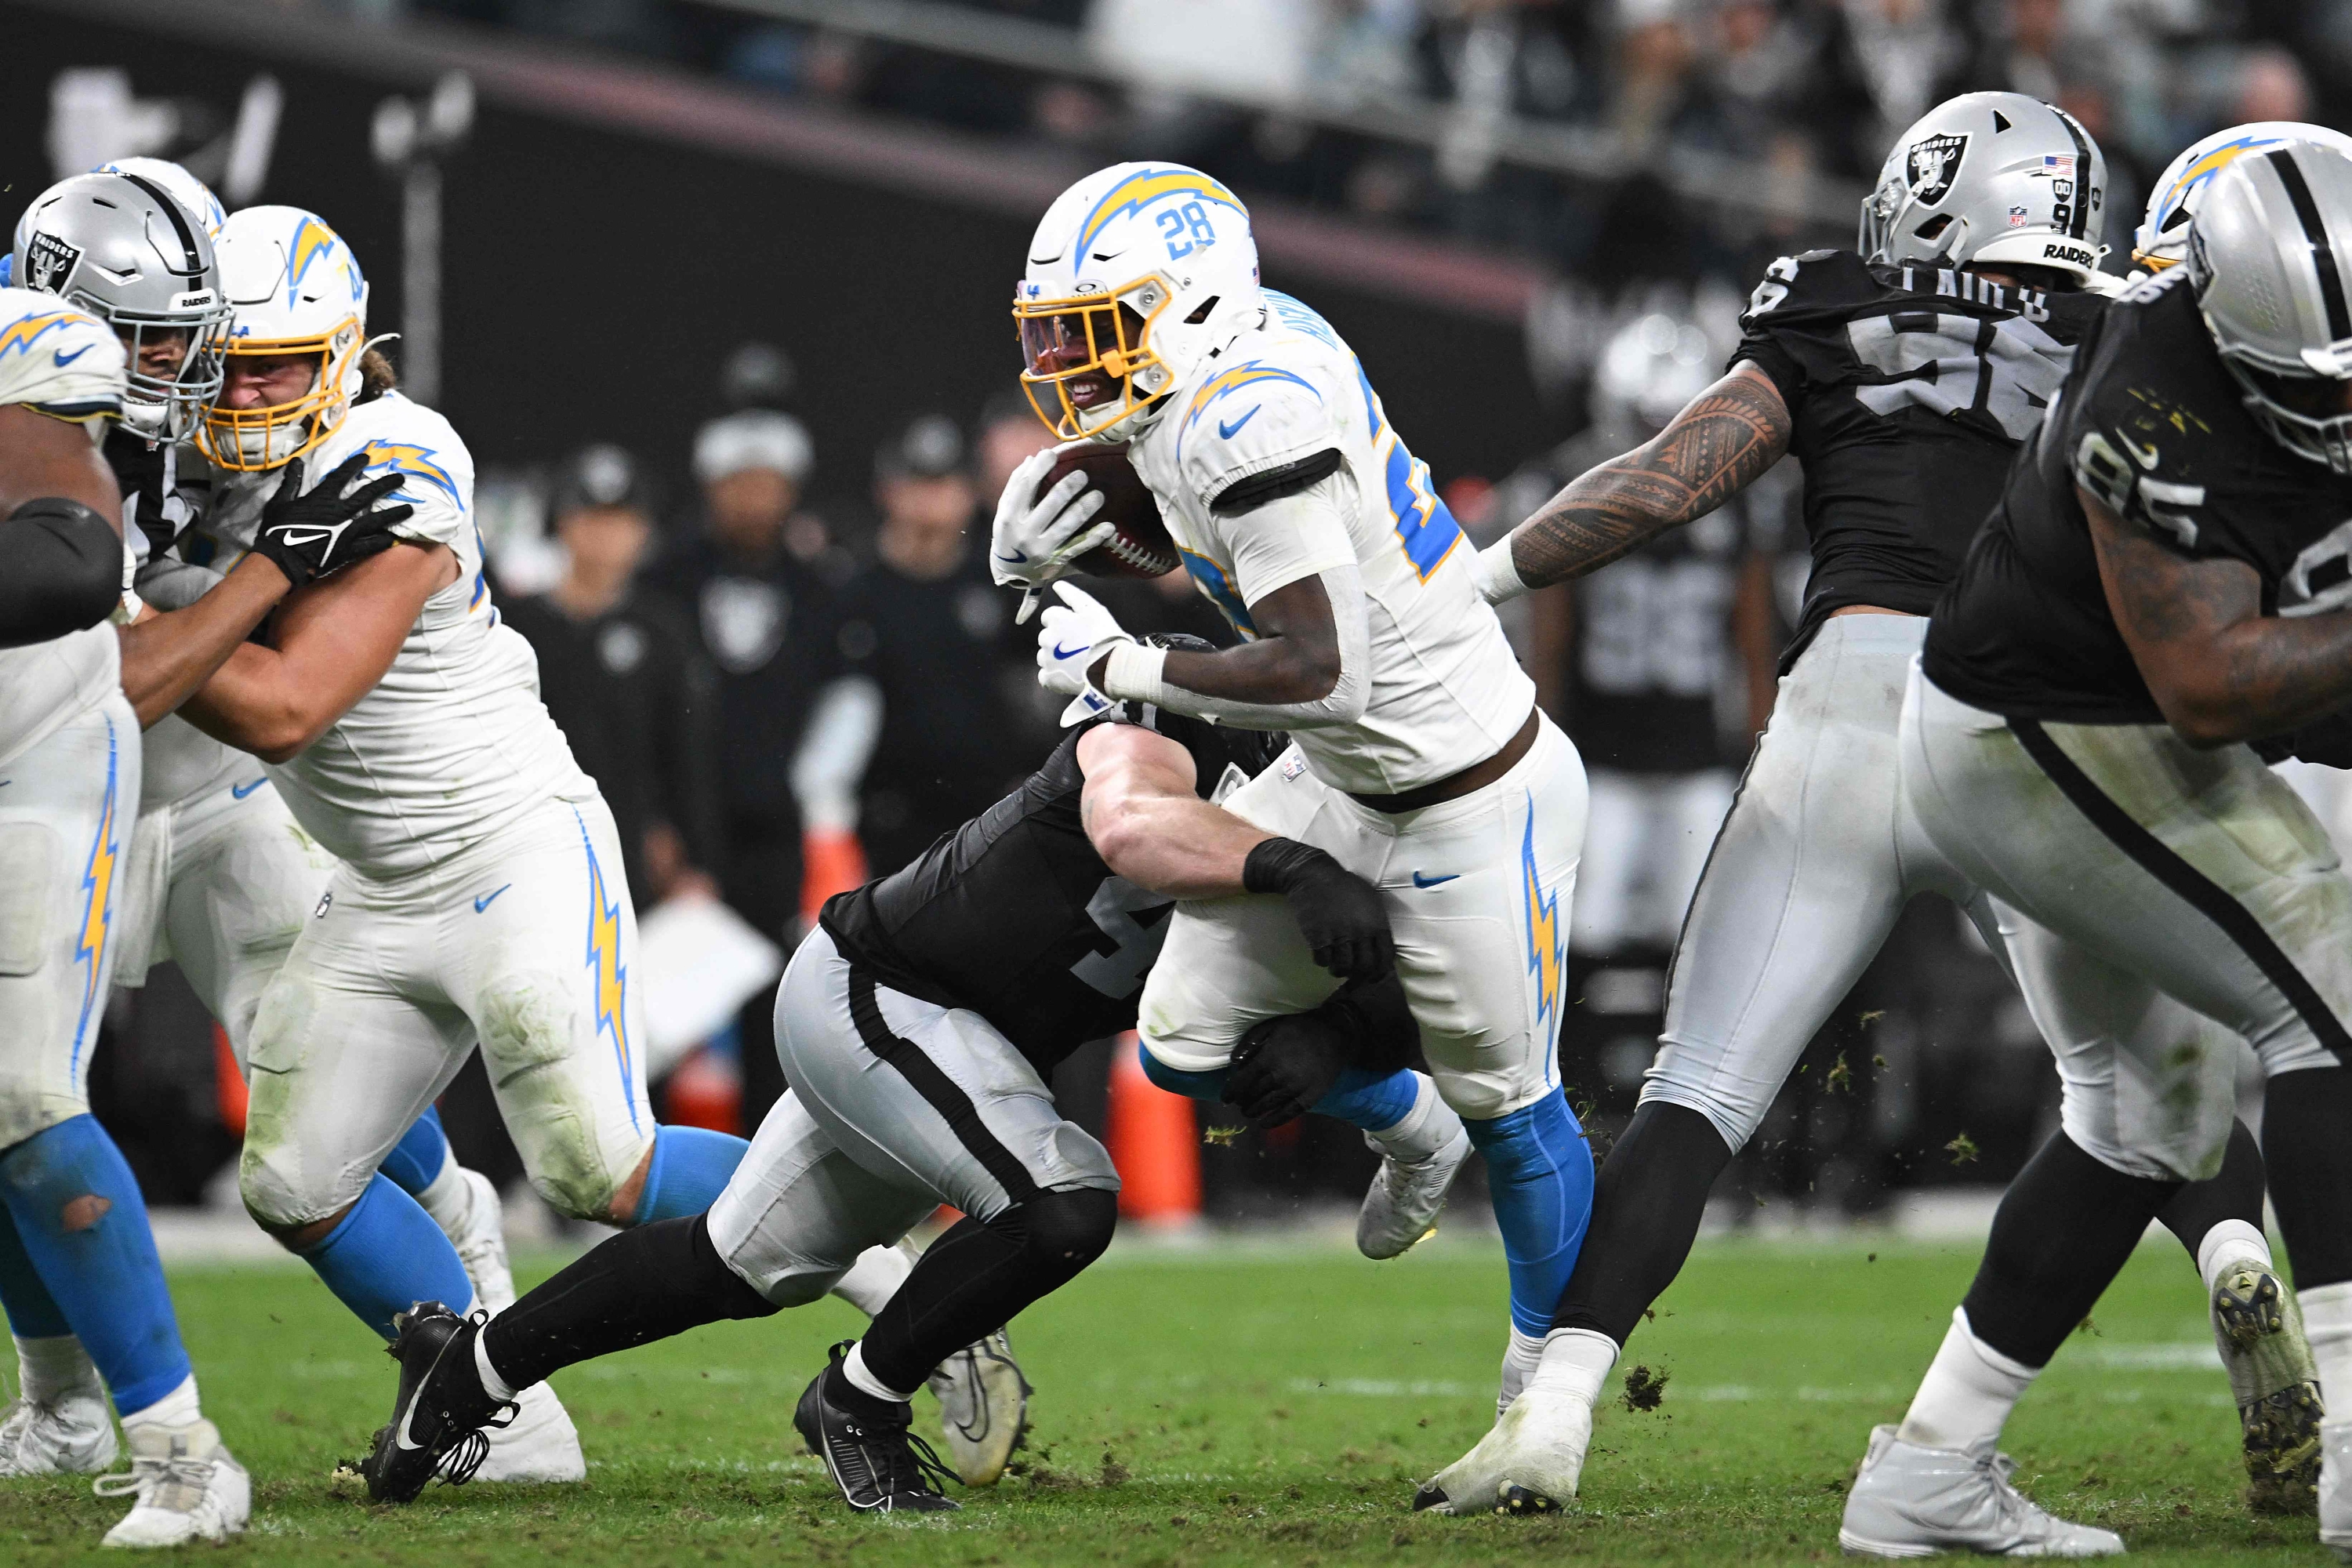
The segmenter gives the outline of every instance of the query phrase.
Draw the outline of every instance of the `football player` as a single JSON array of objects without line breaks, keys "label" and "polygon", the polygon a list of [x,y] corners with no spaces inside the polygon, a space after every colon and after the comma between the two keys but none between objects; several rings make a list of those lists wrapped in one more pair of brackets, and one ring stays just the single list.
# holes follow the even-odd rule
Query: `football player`
[{"label": "football player", "polygon": [[2187,259],[2189,226],[2216,175],[2241,156],[2275,147],[2288,141],[2304,141],[2352,155],[2352,137],[2326,127],[2299,122],[2261,121],[2228,127],[2202,138],[2180,153],[2156,179],[2141,222],[2135,233],[2133,257],[2139,276],[2151,275],[2181,264]]},{"label": "football player", "polygon": [[[2352,886],[2314,816],[2248,742],[2338,747],[2352,688],[2352,573],[2346,570],[2352,473],[2352,158],[2292,141],[2237,158],[2211,179],[2189,226],[2186,261],[2133,288],[2085,339],[2053,416],[2024,455],[1935,616],[1904,701],[1901,784],[1927,837],[1959,868],[2048,932],[2043,956],[2017,969],[2035,1016],[2129,1016],[2166,994],[2231,1026],[2252,1045],[2267,1075],[2263,1136],[2279,1221],[2292,1253],[2320,1386],[2352,1387]],[[1998,1298],[2010,1320],[2053,1349],[2113,1277],[2178,1183],[2097,1165],[2065,1173],[2035,1159],[2006,1199],[1969,1299]],[[2042,1359],[1957,1358],[1948,1339],[1901,1428],[1878,1430],[1849,1500],[1842,1539],[1851,1549],[1910,1551],[1937,1533],[1958,1462],[1995,1468],[1999,1429]],[[2320,1426],[2319,1539],[2352,1549],[2352,1422]],[[2118,1121],[2151,1067],[2119,1064],[2114,1081],[2080,1089]],[[2267,1291],[2245,1301],[2241,1327],[2251,1341],[2291,1308]]]},{"label": "football player", "polygon": [[[23,1388],[0,1420],[0,1475],[103,1468],[116,1449],[104,1403],[110,1394],[133,1452],[132,1470],[98,1483],[102,1495],[131,1495],[135,1506],[105,1537],[110,1546],[164,1546],[241,1531],[249,1511],[249,1480],[203,1413],[134,1177],[116,1146],[88,1111],[87,1075],[114,954],[115,870],[139,804],[139,726],[120,688],[119,639],[106,619],[121,579],[120,496],[94,445],[124,395],[125,353],[108,326],[49,294],[0,289],[0,527],[9,584],[0,616],[0,759],[10,783],[0,794],[0,1300],[16,1341]],[[77,1405],[74,1422],[47,1424],[51,1443],[26,1441],[44,1413]]]},{"label": "football player", "polygon": [[[1457,1512],[1559,1502],[1576,1490],[1599,1392],[1624,1342],[1688,1256],[1712,1183],[1753,1132],[1804,1047],[1867,964],[1910,897],[1930,890],[1952,899],[2015,968],[2040,962],[2035,931],[1989,899],[1918,831],[1896,785],[1895,746],[1902,686],[1936,602],[2105,300],[2083,289],[2099,259],[2090,234],[2105,193],[2101,153],[2071,116],[2021,94],[1975,92],[1939,105],[1898,141],[1864,209],[1859,252],[1817,251],[1774,261],[1751,300],[1732,369],[1648,445],[1585,474],[1478,562],[1486,595],[1498,599],[1591,571],[1716,508],[1790,451],[1801,459],[1813,574],[1772,717],[1716,844],[1676,951],[1662,1040],[1634,1117],[1603,1171],[1590,1235],[1527,1394],[1472,1453],[1434,1479],[1419,1500]],[[2240,1289],[2279,1292],[2263,1236],[2261,1156],[2217,1089],[2232,1079],[2236,1044],[2188,1009],[2160,1006],[2138,1016],[2033,1014],[2055,1052],[2065,1093],[2063,1129],[2033,1164],[2088,1182],[2213,1176],[2182,1192],[2163,1216],[2197,1258],[2242,1406],[2309,1401],[2309,1371],[2290,1324],[2255,1346],[2232,1328]],[[2039,1365],[2051,1350],[1990,1298],[1973,1298],[1951,1332],[1963,1352]],[[2061,1542],[2073,1529],[2027,1504],[1990,1470],[1969,1473],[2011,1510],[1994,1522]],[[2279,1433],[2265,1418],[2246,1427],[2250,1457],[2289,1466],[2311,1436]]]},{"label": "football player", "polygon": [[[893,875],[829,900],[776,996],[776,1038],[792,1089],[768,1115],[735,1178],[708,1215],[648,1226],[611,1240],[484,1325],[433,1307],[404,1319],[399,1401],[366,1466],[372,1496],[407,1501],[453,1452],[461,1480],[469,1436],[518,1394],[561,1367],[724,1318],[753,1318],[814,1300],[859,1249],[894,1238],[943,1201],[967,1216],[932,1246],[860,1342],[841,1345],[800,1400],[793,1421],[854,1509],[880,1511],[949,1510],[927,1447],[908,1434],[910,1395],[944,1355],[1001,1325],[1092,1263],[1111,1239],[1119,1181],[1102,1146],[1058,1111],[1047,1083],[1055,1065],[1084,1043],[1133,1026],[1139,993],[1169,931],[1172,900],[1237,896],[1254,860],[1278,855],[1294,864],[1287,909],[1307,940],[1348,970],[1379,975],[1391,936],[1379,895],[1321,852],[1270,835],[1209,804],[1272,759],[1266,736],[1134,706],[1083,722],[1018,789]],[[1393,977],[1356,986],[1318,1016],[1258,1026],[1227,1087],[1247,1113],[1286,1121],[1318,1100],[1395,1079],[1414,1041]],[[1208,646],[1181,637],[1153,639],[1153,647]]]},{"label": "football player", "polygon": [[[1431,1068],[1409,1101],[1368,1098],[1347,1109],[1384,1162],[1359,1223],[1359,1247],[1372,1258],[1394,1257],[1423,1237],[1460,1161],[1474,1145],[1483,1152],[1511,1279],[1504,1399],[1531,1367],[1589,1214],[1592,1161],[1559,1085],[1555,1055],[1571,889],[1584,831],[1587,784],[1575,749],[1543,715],[1493,613],[1479,598],[1461,529],[1390,420],[1358,359],[1327,321],[1298,300],[1261,288],[1247,211],[1220,183],[1182,165],[1127,163],[1092,174],[1057,197],[1037,227],[1014,298],[1027,389],[1041,416],[1063,439],[1124,445],[1194,582],[1244,640],[1225,651],[1160,649],[1136,641],[1091,596],[1058,582],[1039,637],[1040,682],[1084,708],[1123,700],[1295,737],[1292,752],[1228,803],[1245,822],[1318,848],[1380,887],[1397,936],[1396,960]],[[1259,1020],[1311,1010],[1339,984],[1309,952],[1279,900],[1261,896],[1181,905],[1139,1009],[1145,1068],[1161,1087],[1215,1099],[1236,1042]],[[1108,537],[1082,471],[1037,494],[1052,453],[1017,469],[1001,499],[992,550],[999,582],[1036,588]],[[1251,894],[1280,891],[1283,860],[1269,855],[1252,868]]]},{"label": "football player", "polygon": [[[277,605],[288,584],[232,569],[236,586],[218,599],[203,600],[225,574],[184,562],[175,549],[209,500],[209,468],[185,443],[223,383],[220,341],[229,324],[203,211],[218,212],[210,193],[175,164],[76,176],[37,197],[19,226],[15,270],[112,325],[131,363],[123,413],[102,447],[122,492],[125,539],[137,559],[121,650],[124,689],[143,725],[141,803],[121,871],[114,984],[138,987],[152,963],[176,958],[205,1007],[220,1021],[240,1071],[259,997],[321,893],[333,863],[298,826],[254,762],[169,712]],[[388,1157],[385,1171],[422,1203],[456,1244],[480,1296],[494,1308],[512,1300],[498,1195],[486,1177],[459,1168],[430,1109]],[[341,499],[340,483],[285,502],[277,535],[291,516],[303,530],[332,529],[366,512],[366,523],[336,545],[341,564],[390,543],[386,527],[410,514],[407,505],[370,506],[404,481],[389,474]]]}]

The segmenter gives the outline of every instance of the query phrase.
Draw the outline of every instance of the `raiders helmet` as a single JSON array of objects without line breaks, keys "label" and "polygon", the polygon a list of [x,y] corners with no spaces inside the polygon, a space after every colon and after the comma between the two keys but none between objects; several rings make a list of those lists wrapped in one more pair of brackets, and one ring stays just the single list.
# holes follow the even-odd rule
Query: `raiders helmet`
[{"label": "raiders helmet", "polygon": [[2020,93],[1982,91],[1960,95],[1935,108],[1905,132],[1889,153],[1874,192],[1864,201],[1857,248],[1869,262],[1954,266],[1988,263],[2051,268],[2088,283],[2106,248],[2099,241],[2106,180],[2104,156],[2086,131],[2066,111]]},{"label": "raiders helmet", "polygon": [[2352,380],[2352,158],[2309,142],[2292,142],[2236,159],[2213,178],[2190,225],[2187,267],[2206,325],[2256,421],[2284,447],[2343,475],[2352,475],[2352,413],[2342,412],[2345,383]]},{"label": "raiders helmet", "polygon": [[[121,339],[130,363],[123,422],[152,438],[184,439],[224,384],[223,348],[231,312],[219,286],[213,246],[200,217],[189,212],[156,181],[139,174],[95,173],[67,179],[37,197],[20,228],[10,261],[16,286],[58,295],[111,326]],[[176,364],[165,371],[144,367],[160,338],[182,346]]]}]

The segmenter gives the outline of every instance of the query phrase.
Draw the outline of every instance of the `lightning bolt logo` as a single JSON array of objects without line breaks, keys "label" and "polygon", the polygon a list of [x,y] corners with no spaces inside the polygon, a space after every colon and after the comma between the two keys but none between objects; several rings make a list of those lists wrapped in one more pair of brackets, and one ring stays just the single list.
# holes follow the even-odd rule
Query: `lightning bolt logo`
[{"label": "lightning bolt logo", "polygon": [[1533,837],[1534,814],[1531,793],[1528,796],[1528,816],[1522,846],[1523,894],[1526,907],[1529,972],[1537,978],[1539,1023],[1549,1017],[1556,1021],[1563,965],[1562,941],[1556,894],[1546,896],[1537,865]]},{"label": "lightning bolt logo", "polygon": [[[363,449],[368,459],[363,473],[390,472],[420,479],[444,491],[455,504],[463,505],[456,482],[445,468],[433,460],[438,450],[405,443],[371,441]],[[420,499],[407,495],[405,484],[395,494],[410,500]]]},{"label": "lightning bolt logo", "polygon": [[1268,381],[1288,382],[1302,386],[1320,401],[1320,392],[1301,376],[1285,369],[1253,361],[1223,372],[1202,384],[1191,399],[1179,435],[1179,445],[1203,411],[1221,397],[1247,386]]},{"label": "lightning bolt logo", "polygon": [[78,1075],[79,1059],[90,1031],[100,993],[106,943],[110,923],[110,896],[119,849],[116,836],[119,771],[119,741],[110,719],[107,779],[100,822],[94,835],[81,884],[87,895],[81,934],[77,950],[77,961],[86,963],[85,993],[69,1059],[69,1073]]},{"label": "lightning bolt logo", "polygon": [[61,310],[23,317],[0,329],[0,359],[13,353],[30,353],[35,343],[51,331],[89,319],[73,310]]},{"label": "lightning bolt logo", "polygon": [[2193,190],[2222,171],[2239,157],[2257,148],[2278,144],[2278,137],[2247,137],[2227,142],[2208,152],[2185,169],[2168,189],[2160,205],[2155,230],[2161,235],[2166,219],[2183,204]]},{"label": "lightning bolt logo", "polygon": [[589,901],[586,964],[595,978],[596,1033],[610,1033],[634,1127],[637,1125],[636,1097],[632,1089],[633,1057],[625,1013],[627,968],[620,960],[619,904],[608,896],[601,865],[583,820],[580,825],[589,873]]},{"label": "lightning bolt logo", "polygon": [[1073,250],[1075,264],[1082,266],[1086,254],[1107,226],[1118,216],[1139,214],[1142,208],[1167,195],[1184,195],[1227,206],[1246,216],[1244,205],[1230,191],[1200,172],[1187,168],[1143,169],[1123,180],[1103,196],[1082,221]]},{"label": "lightning bolt logo", "polygon": [[289,249],[287,302],[289,308],[297,304],[299,287],[310,267],[321,257],[332,251],[338,243],[337,235],[316,217],[305,215],[298,225]]}]

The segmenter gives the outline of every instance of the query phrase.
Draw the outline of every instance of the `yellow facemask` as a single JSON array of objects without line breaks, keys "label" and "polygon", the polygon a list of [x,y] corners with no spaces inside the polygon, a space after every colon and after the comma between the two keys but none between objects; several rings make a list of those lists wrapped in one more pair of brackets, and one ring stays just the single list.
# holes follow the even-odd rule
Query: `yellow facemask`
[{"label": "yellow facemask", "polygon": [[[208,409],[195,442],[210,461],[231,471],[254,472],[275,468],[319,446],[338,427],[350,408],[346,383],[362,348],[360,322],[352,316],[322,336],[273,341],[231,338],[225,349],[232,371],[238,357],[315,355],[318,363],[310,388],[300,396],[286,403],[245,409],[229,409],[217,401]],[[299,444],[281,440],[280,432],[300,435]]]},{"label": "yellow facemask", "polygon": [[[1112,294],[1093,294],[1054,300],[1017,300],[1013,309],[1024,356],[1023,387],[1039,418],[1062,440],[1102,434],[1144,409],[1173,383],[1173,375],[1149,345],[1152,322],[1172,297],[1160,279],[1146,277]],[[1108,376],[1119,386],[1119,403],[1080,409],[1071,397],[1069,383],[1088,374]],[[1084,349],[1083,363],[1060,363],[1073,348]],[[1114,406],[1112,416],[1087,422]]]}]

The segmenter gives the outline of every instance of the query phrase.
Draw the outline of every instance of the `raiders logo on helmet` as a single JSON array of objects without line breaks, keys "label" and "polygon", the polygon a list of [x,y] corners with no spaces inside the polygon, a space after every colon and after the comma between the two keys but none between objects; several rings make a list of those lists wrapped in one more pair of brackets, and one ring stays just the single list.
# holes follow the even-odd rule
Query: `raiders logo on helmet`
[{"label": "raiders logo on helmet", "polygon": [[1940,133],[1913,144],[1908,150],[1906,165],[1913,194],[1921,205],[1934,206],[1948,194],[1964,156],[1970,136],[1967,133]]},{"label": "raiders logo on helmet", "polygon": [[2095,268],[2097,260],[2096,253],[2087,246],[2064,242],[2053,241],[2045,244],[2042,258],[2066,261],[2086,268]]},{"label": "raiders logo on helmet", "polygon": [[48,233],[41,232],[30,236],[26,256],[26,276],[24,286],[38,292],[60,293],[84,254],[84,249]]}]

